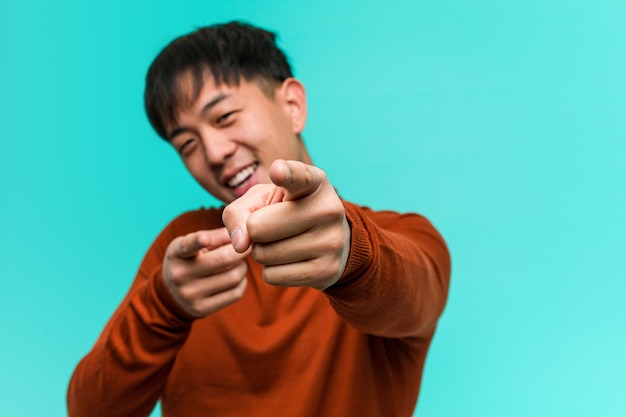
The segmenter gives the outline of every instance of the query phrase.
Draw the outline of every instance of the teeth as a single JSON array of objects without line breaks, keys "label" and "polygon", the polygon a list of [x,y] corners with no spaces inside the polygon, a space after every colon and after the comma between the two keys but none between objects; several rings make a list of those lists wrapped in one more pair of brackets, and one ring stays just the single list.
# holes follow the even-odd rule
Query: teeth
[{"label": "teeth", "polygon": [[258,165],[255,163],[245,168],[238,173],[232,178],[228,182],[228,186],[232,188],[236,188],[238,186],[246,180],[252,175]]}]

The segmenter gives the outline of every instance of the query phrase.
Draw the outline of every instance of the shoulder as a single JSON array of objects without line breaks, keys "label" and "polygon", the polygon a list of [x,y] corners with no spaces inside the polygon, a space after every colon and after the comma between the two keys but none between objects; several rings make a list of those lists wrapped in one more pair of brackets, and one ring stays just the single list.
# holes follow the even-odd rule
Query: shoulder
[{"label": "shoulder", "polygon": [[419,214],[411,212],[403,213],[390,210],[374,210],[366,206],[362,206],[345,201],[343,201],[344,207],[349,218],[350,217],[359,216],[367,219],[380,227],[386,228],[390,228],[396,225],[403,226],[410,224],[421,225],[425,227],[432,227],[432,226],[428,219]]},{"label": "shoulder", "polygon": [[183,213],[174,218],[170,224],[177,225],[182,225],[190,223],[197,224],[201,224],[206,227],[222,227],[223,225],[221,218],[224,207],[212,207],[208,208],[202,207],[195,210],[191,210]]}]

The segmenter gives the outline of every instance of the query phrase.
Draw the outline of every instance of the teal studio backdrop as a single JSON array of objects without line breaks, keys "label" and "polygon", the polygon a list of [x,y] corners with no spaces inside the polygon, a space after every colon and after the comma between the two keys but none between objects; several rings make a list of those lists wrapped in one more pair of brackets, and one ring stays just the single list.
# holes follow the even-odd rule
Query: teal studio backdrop
[{"label": "teal studio backdrop", "polygon": [[304,137],[317,164],[324,169],[345,198],[374,208],[421,212],[430,218],[446,237],[454,258],[450,299],[428,357],[416,416],[626,416],[626,269],[623,264],[626,253],[626,2],[620,0],[388,1],[156,1],[2,0],[0,7],[1,60],[0,73],[0,201],[0,270],[2,294],[0,305],[0,416],[65,416],[65,390],[74,367],[91,346],[129,286],[145,249],[167,221],[185,210],[215,204],[190,178],[172,150],[152,133],[142,109],[143,78],[151,60],[168,41],[199,26],[226,20],[242,19],[277,31],[300,79],[306,84],[311,114]]}]

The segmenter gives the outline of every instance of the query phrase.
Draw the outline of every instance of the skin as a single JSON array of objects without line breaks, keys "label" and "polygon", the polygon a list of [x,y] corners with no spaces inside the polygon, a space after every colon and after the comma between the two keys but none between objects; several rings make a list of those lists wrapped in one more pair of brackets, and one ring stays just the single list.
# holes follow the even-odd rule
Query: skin
[{"label": "skin", "polygon": [[[276,87],[272,98],[265,93],[256,82],[242,79],[238,85],[217,84],[207,75],[200,95],[178,111],[176,123],[168,128],[168,139],[195,180],[207,191],[227,204],[223,213],[225,228],[199,231],[173,240],[167,249],[163,266],[163,277],[172,296],[187,313],[195,317],[206,316],[242,298],[246,287],[246,270],[245,257],[251,253],[263,267],[263,279],[272,286],[308,286],[322,290],[337,282],[345,268],[350,248],[350,230],[341,201],[322,170],[314,166],[300,136],[306,121],[306,95],[301,83],[291,77]],[[178,80],[183,91],[191,92],[191,76],[184,73]],[[250,176],[243,181],[242,174],[234,187],[230,181],[242,171]]]}]

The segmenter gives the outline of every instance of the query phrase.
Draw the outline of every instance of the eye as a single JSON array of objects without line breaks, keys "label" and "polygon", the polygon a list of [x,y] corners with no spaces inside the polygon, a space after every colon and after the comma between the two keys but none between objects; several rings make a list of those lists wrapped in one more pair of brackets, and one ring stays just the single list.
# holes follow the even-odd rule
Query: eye
[{"label": "eye", "polygon": [[178,152],[181,156],[185,156],[190,154],[196,146],[196,140],[193,138],[189,138],[183,141],[182,145],[178,147]]},{"label": "eye", "polygon": [[234,121],[234,116],[236,112],[237,111],[232,111],[225,113],[218,117],[216,121],[217,126],[222,126],[227,125],[233,121]]}]

